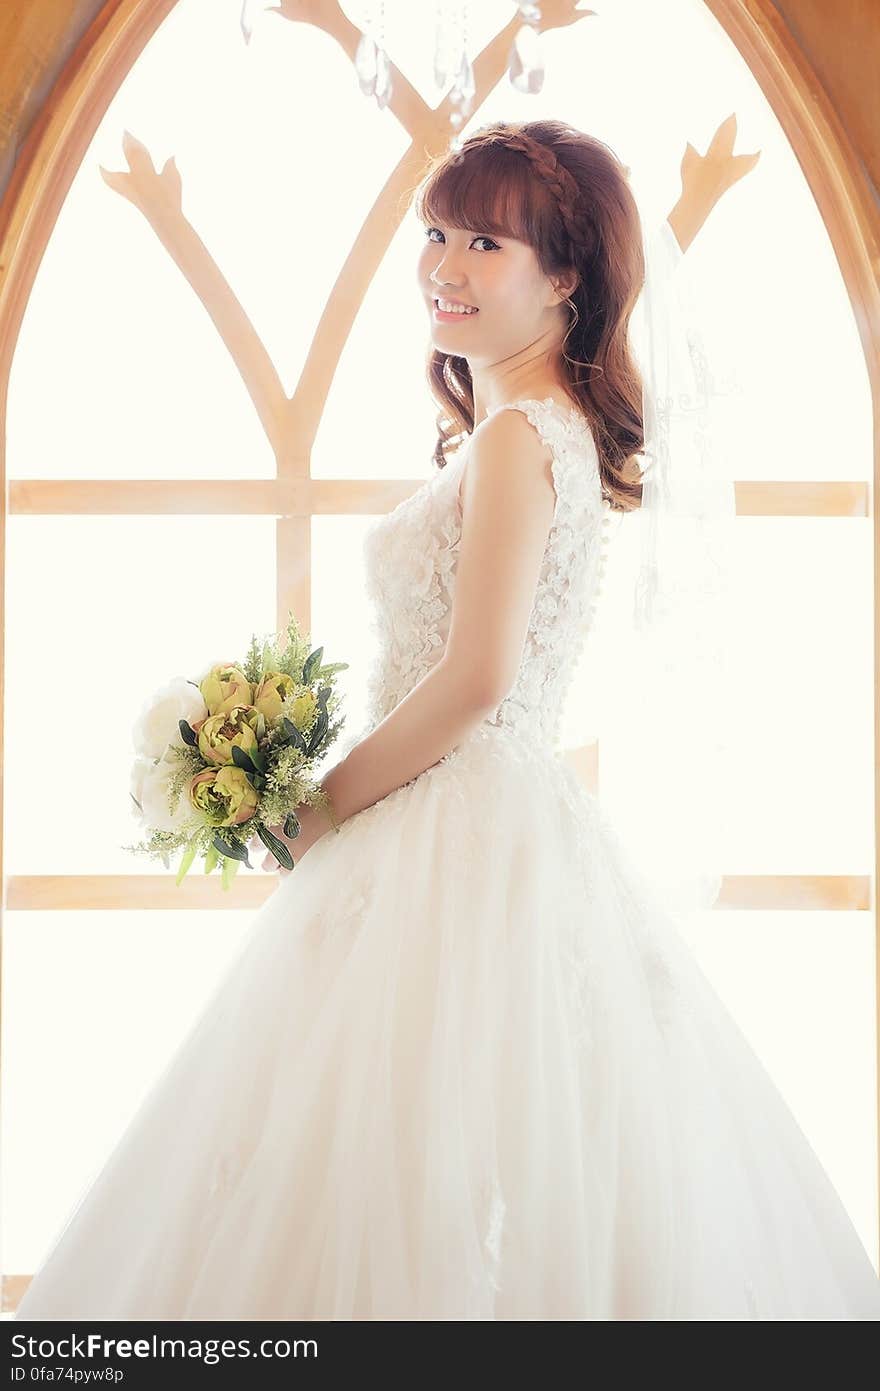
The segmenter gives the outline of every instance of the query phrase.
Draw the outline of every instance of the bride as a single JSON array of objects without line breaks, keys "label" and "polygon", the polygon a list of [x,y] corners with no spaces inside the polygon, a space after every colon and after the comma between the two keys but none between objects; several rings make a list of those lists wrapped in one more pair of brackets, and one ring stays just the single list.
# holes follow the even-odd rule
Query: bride
[{"label": "bride", "polygon": [[[780,1095],[714,992],[603,810],[558,751],[559,715],[596,598],[610,518],[639,505],[641,486],[633,464],[644,443],[639,376],[625,334],[645,274],[639,217],[624,169],[604,144],[558,122],[485,126],[433,166],[417,202],[426,233],[417,278],[431,323],[430,385],[442,417],[432,476],[368,532],[363,553],[377,636],[366,728],[324,779],[336,822],[303,807],[292,871],[254,919],[231,965],[104,1165],[81,1195],[19,1305],[19,1319],[819,1320],[880,1318],[880,1283],[833,1187]],[[579,356],[600,367],[587,386],[568,371],[572,310]]]}]

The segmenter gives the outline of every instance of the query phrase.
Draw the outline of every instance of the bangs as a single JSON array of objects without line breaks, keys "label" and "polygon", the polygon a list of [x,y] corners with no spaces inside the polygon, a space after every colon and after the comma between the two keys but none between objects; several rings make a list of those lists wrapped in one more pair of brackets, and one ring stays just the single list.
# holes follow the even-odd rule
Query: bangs
[{"label": "bangs", "polygon": [[544,238],[548,215],[547,194],[520,155],[497,143],[467,152],[463,158],[446,160],[429,177],[414,199],[415,213],[425,225],[440,223],[450,227],[514,239],[537,247]]}]

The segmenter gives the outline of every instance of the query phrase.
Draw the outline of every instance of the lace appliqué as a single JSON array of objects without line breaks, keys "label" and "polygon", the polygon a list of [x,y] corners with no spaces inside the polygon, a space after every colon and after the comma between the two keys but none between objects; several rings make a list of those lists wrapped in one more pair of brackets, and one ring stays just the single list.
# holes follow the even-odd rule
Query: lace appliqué
[{"label": "lace appliqu\u00e9", "polygon": [[376,660],[367,681],[369,724],[379,723],[422,678],[439,657],[445,641],[444,622],[451,608],[451,591],[460,535],[460,522],[456,511],[454,478],[458,477],[457,458],[367,530],[363,543],[367,594],[373,605],[372,630],[377,642]]},{"label": "lace appliqu\u00e9", "polygon": [[471,1269],[468,1276],[468,1310],[473,1318],[491,1317],[495,1299],[501,1288],[500,1273],[506,1209],[506,1204],[497,1174],[493,1172],[480,1178],[476,1191],[476,1219],[480,1237],[481,1262]]},{"label": "lace appliqu\u00e9", "polygon": [[598,459],[589,425],[575,409],[565,410],[551,398],[507,403],[498,409],[521,409],[551,451],[556,505],[539,578],[518,675],[513,688],[488,717],[489,722],[538,736],[549,747],[556,746],[564,695],[596,613],[606,562],[611,511],[603,501]]},{"label": "lace appliqu\u00e9", "polygon": [[[359,878],[349,882],[344,880],[340,883],[338,895],[332,896],[324,910],[312,916],[303,926],[304,935],[308,939],[320,944],[334,938],[344,942],[355,939],[359,934],[365,918],[373,901],[373,886]],[[355,825],[351,817],[338,834],[343,835],[346,824]]]},{"label": "lace appliqu\u00e9", "polygon": [[[612,514],[602,495],[598,458],[589,425],[580,413],[549,398],[508,403],[496,409],[520,408],[551,450],[556,503],[516,683],[502,702],[488,715],[486,723],[515,730],[550,749],[556,744],[566,689],[595,615],[605,566]],[[466,443],[454,460],[368,530],[364,542],[368,597],[373,601],[377,655],[368,679],[369,728],[380,722],[422,678],[441,655],[448,633],[461,531],[458,487],[467,449]]]},{"label": "lace appliqu\u00e9", "polygon": [[207,1187],[207,1196],[210,1202],[225,1202],[240,1179],[243,1169],[241,1158],[227,1151],[222,1151],[216,1159],[213,1165]]},{"label": "lace appliqu\u00e9", "polygon": [[499,1277],[501,1258],[501,1251],[506,1205],[498,1180],[493,1178],[490,1190],[484,1244],[489,1260],[488,1280],[495,1292],[501,1290]]}]

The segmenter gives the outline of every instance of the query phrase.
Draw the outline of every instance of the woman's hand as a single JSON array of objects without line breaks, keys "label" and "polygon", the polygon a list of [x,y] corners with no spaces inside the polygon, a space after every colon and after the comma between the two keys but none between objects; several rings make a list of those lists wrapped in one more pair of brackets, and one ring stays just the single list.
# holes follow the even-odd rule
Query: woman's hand
[{"label": "woman's hand", "polygon": [[[294,839],[285,835],[281,824],[273,825],[269,829],[288,849],[294,861],[294,868],[312,846],[331,828],[326,818],[317,810],[306,803],[297,808],[295,813],[300,824],[300,832]],[[260,868],[265,872],[277,872],[281,875],[289,875],[292,871],[280,865],[274,854],[266,848],[259,836],[255,834],[248,843],[255,856],[262,849],[266,851]]]}]

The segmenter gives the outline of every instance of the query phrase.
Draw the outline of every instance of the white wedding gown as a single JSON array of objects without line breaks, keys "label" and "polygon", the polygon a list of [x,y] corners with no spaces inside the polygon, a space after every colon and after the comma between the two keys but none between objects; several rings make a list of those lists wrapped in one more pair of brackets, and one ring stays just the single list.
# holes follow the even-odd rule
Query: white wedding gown
[{"label": "white wedding gown", "polygon": [[[228,970],[97,1176],[83,1193],[20,1303],[18,1318],[560,1320],[879,1319],[880,1283],[833,1187],[782,1098],[626,852],[602,808],[555,747],[557,719],[599,585],[606,508],[595,449],[584,418],[547,400],[516,402],[553,450],[556,508],[517,683],[490,719],[439,762],[323,837],[259,910]],[[466,448],[367,532],[365,559],[378,634],[368,729],[384,717],[439,657],[448,627],[460,529],[457,489]]]}]

